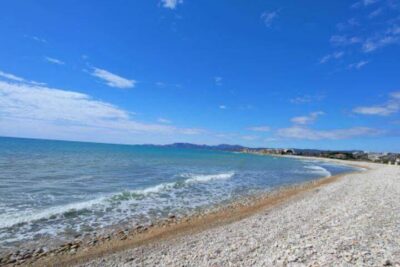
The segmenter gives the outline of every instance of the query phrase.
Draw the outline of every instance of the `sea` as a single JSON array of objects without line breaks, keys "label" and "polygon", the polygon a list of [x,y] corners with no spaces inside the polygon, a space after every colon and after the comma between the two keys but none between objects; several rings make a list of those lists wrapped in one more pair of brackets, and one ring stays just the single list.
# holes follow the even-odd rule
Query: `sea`
[{"label": "sea", "polygon": [[0,137],[0,249],[12,248],[31,241],[47,239],[67,240],[75,235],[89,233],[122,224],[145,224],[166,218],[172,214],[176,216],[187,216],[233,202],[238,199],[269,192],[279,187],[296,184],[356,170],[352,167],[319,161],[209,150],[139,145],[122,145]]}]

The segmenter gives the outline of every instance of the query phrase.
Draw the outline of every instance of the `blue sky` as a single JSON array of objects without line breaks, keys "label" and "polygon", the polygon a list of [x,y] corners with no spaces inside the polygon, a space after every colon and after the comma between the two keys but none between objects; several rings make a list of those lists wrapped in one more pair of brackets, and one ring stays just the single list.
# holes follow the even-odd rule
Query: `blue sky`
[{"label": "blue sky", "polygon": [[0,10],[0,135],[9,136],[135,144],[185,142],[213,144],[225,143],[264,147],[289,147],[335,149],[358,149],[378,151],[400,151],[400,2],[395,0],[323,1],[203,1],[183,0],[127,1],[65,1],[15,0],[2,2]]}]

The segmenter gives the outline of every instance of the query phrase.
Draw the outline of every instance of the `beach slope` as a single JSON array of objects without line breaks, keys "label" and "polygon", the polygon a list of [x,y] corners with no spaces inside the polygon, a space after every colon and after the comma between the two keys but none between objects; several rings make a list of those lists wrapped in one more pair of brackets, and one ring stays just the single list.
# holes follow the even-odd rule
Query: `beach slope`
[{"label": "beach slope", "polygon": [[313,266],[328,265],[333,266],[351,264],[379,266],[400,264],[400,167],[364,163],[370,170],[365,172],[349,174],[334,182],[307,193],[299,198],[293,199],[281,205],[236,222],[203,231],[196,234],[183,236],[130,249],[88,262],[81,266],[137,266],[151,266],[155,265],[170,266],[245,266],[300,265]]}]

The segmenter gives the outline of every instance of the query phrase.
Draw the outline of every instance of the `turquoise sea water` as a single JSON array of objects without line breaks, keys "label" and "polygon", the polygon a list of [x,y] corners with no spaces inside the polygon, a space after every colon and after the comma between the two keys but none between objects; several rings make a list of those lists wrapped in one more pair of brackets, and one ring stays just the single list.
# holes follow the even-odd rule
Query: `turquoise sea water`
[{"label": "turquoise sea water", "polygon": [[279,186],[302,182],[350,171],[351,167],[328,164],[323,162],[215,151],[167,148],[150,146],[135,146],[9,138],[0,138],[0,247],[14,246],[20,242],[39,239],[45,237],[66,238],[70,235],[94,231],[106,227],[123,223],[145,223],[165,217],[169,214],[185,215],[245,196],[267,191]]}]

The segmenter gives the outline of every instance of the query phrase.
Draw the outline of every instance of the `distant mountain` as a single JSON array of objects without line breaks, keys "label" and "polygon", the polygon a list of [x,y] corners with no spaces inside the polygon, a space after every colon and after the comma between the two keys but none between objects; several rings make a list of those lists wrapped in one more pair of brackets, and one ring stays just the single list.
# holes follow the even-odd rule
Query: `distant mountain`
[{"label": "distant mountain", "polygon": [[172,143],[174,144],[165,145],[165,147],[181,148],[188,149],[203,149],[212,150],[231,151],[240,151],[246,147],[244,147],[239,145],[235,145],[223,144],[213,146],[207,145],[200,145],[188,143]]}]

